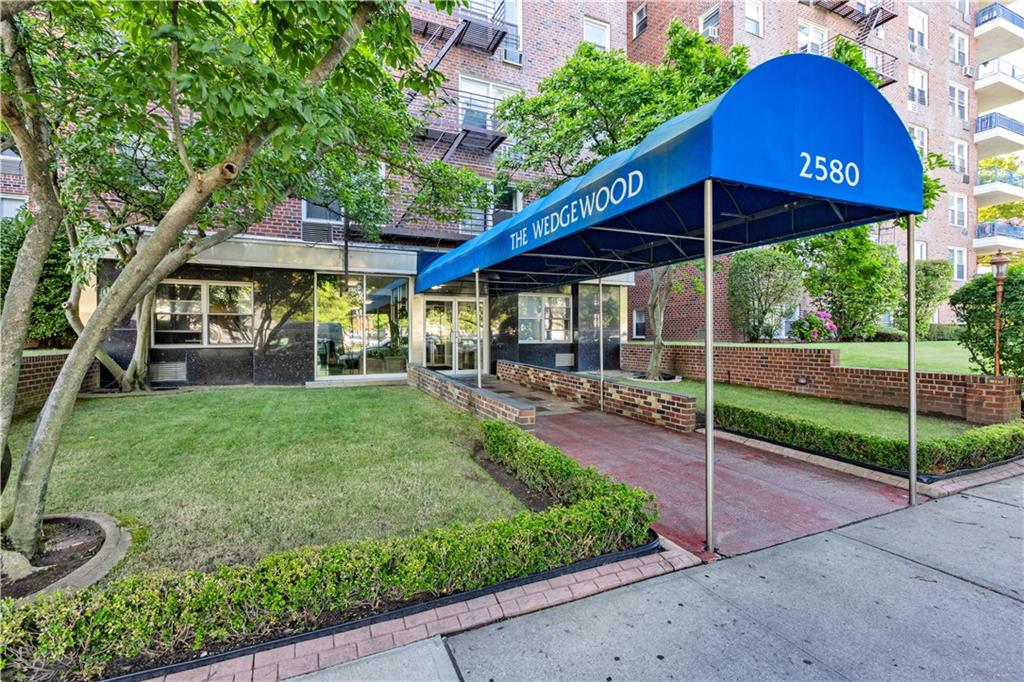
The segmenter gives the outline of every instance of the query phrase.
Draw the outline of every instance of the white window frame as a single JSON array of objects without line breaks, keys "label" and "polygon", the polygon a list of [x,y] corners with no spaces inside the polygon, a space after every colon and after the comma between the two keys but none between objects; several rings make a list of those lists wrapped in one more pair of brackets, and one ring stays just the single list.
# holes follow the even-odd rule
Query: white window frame
[{"label": "white window frame", "polygon": [[[913,30],[916,33],[912,41],[908,32],[908,43],[923,49],[928,49],[929,39],[928,14],[914,7],[908,7],[908,31]],[[919,19],[920,28],[914,27],[914,19]]]},{"label": "white window frame", "polygon": [[968,204],[966,195],[952,192],[948,194],[948,207],[947,216],[949,224],[954,227],[963,228],[967,227],[967,219],[966,217]]},{"label": "white window frame", "polygon": [[[828,31],[826,27],[804,20],[798,20],[797,52],[819,55],[824,55],[825,47],[828,42]],[[808,48],[816,43],[812,40],[810,40],[811,34],[816,31],[821,33],[821,40],[818,46],[818,51],[813,52]],[[801,45],[801,33],[804,28],[808,32],[809,42],[805,45]]]},{"label": "white window frame", "polygon": [[254,348],[255,339],[247,343],[209,343],[209,286],[231,286],[249,289],[252,299],[252,311],[249,315],[252,319],[251,329],[255,335],[255,287],[253,282],[185,279],[165,279],[158,284],[191,285],[201,287],[201,297],[200,301],[202,322],[201,326],[202,338],[202,344],[156,344],[156,319],[157,312],[155,306],[151,314],[150,348],[174,348],[181,349],[212,348]]},{"label": "white window frame", "polygon": [[[922,156],[926,156],[928,152],[928,129],[914,124],[909,124],[907,127],[915,147]],[[919,145],[919,141],[922,143]]]},{"label": "white window frame", "polygon": [[[550,293],[520,293],[517,298],[517,340],[519,344],[569,344],[573,342],[573,319],[572,296],[568,294]],[[521,308],[520,302],[523,297],[540,298],[540,323],[541,340],[523,340],[518,337],[519,325],[522,319],[520,312]],[[564,299],[567,317],[566,340],[554,340],[547,338],[550,330],[546,328],[547,312],[548,306],[547,299],[556,298]],[[539,319],[530,317],[524,319]]]},{"label": "white window frame", "polygon": [[[606,52],[609,52],[611,48],[610,43],[610,23],[590,16],[584,15],[583,20],[583,39],[601,48]],[[604,45],[590,40],[586,37],[588,25],[603,31],[604,37]]]},{"label": "white window frame", "polygon": [[[949,162],[952,170],[964,174],[968,173],[969,161],[968,143],[962,139],[956,138],[950,138],[951,145]],[[958,153],[962,150],[962,154]]]},{"label": "white window frame", "polygon": [[915,240],[915,259],[918,261],[922,261],[927,260],[927,241],[921,240]]},{"label": "white window frame", "polygon": [[18,208],[19,209],[28,202],[28,196],[23,195],[0,193],[0,202],[15,201],[20,201]]},{"label": "white window frame", "polygon": [[344,207],[339,206],[341,218],[338,220],[333,220],[317,218],[312,218],[308,217],[307,208],[308,199],[302,198],[301,201],[301,218],[302,222],[306,223],[330,225],[344,225]]},{"label": "white window frame", "polygon": [[501,59],[505,64],[522,67],[523,39],[523,19],[522,10],[523,0],[516,0],[515,32],[518,43],[515,50],[519,55],[519,60],[517,61],[508,58],[508,54],[503,43],[500,49],[501,55]]},{"label": "white window frame", "polygon": [[[970,64],[970,55],[969,51],[970,39],[968,35],[956,29],[949,28],[950,38],[950,61],[961,66],[965,66]],[[956,46],[956,52],[960,53],[959,46],[962,45],[962,50],[964,57],[963,62],[954,59],[954,46]]]},{"label": "white window frame", "polygon": [[[762,0],[745,0],[744,7],[744,29],[751,34],[762,38],[764,34],[764,4]],[[746,22],[751,21],[756,22],[757,30],[752,32]]]},{"label": "white window frame", "polygon": [[[908,69],[908,86],[913,86],[916,91],[924,92],[924,101],[923,105],[925,106],[929,103],[928,71],[911,66]],[[914,82],[919,80],[922,87],[917,87],[918,83]],[[912,101],[920,103],[915,97]],[[915,76],[920,76],[920,78],[915,78]]]},{"label": "white window frame", "polygon": [[[636,8],[632,14],[632,38],[635,39],[647,29],[649,19],[648,16],[647,4],[646,3]],[[643,28],[638,30],[641,23],[643,24]]]},{"label": "white window frame", "polygon": [[[698,23],[699,33],[706,37],[712,37],[716,39],[719,37],[718,31],[719,31],[721,23],[721,9],[720,5],[714,5],[706,10],[701,16]],[[716,28],[716,32],[714,36],[707,36],[705,33],[707,21],[713,16],[718,16],[718,23],[712,28]]]},{"label": "white window frame", "polygon": [[950,261],[953,265],[953,281],[962,282],[967,280],[967,273],[966,249],[961,247],[948,247],[948,256]]},{"label": "white window frame", "polygon": [[[646,310],[636,308],[632,310],[631,330],[633,339],[646,339]],[[641,335],[636,332],[638,320],[637,319],[638,313],[644,316],[643,322],[645,326],[645,334]]]},{"label": "white window frame", "polygon": [[[970,107],[969,96],[967,89],[951,81],[948,85],[948,107],[953,110],[949,112],[958,121],[965,122],[969,120],[969,111]],[[963,117],[959,113],[959,109],[962,97],[962,101]],[[956,97],[953,96],[955,91]]]}]

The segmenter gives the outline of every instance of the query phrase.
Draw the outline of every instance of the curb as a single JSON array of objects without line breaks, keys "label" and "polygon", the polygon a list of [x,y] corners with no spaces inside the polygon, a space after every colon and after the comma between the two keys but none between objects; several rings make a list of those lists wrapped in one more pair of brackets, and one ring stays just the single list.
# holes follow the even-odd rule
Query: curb
[{"label": "curb", "polygon": [[115,519],[105,514],[96,512],[76,512],[72,513],[46,515],[43,520],[86,520],[97,524],[104,534],[104,542],[95,556],[71,573],[54,583],[25,598],[31,599],[39,595],[48,594],[61,590],[77,590],[94,584],[106,576],[116,564],[124,558],[131,544],[131,535],[119,527]]}]

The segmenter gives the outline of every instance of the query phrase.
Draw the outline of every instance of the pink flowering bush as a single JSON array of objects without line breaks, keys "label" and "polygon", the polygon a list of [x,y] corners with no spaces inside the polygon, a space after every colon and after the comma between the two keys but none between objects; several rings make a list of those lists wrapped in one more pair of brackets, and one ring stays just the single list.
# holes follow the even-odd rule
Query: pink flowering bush
[{"label": "pink flowering bush", "polygon": [[815,310],[803,314],[792,326],[792,334],[799,342],[812,343],[830,341],[837,337],[838,328],[833,321],[830,313],[823,310]]}]

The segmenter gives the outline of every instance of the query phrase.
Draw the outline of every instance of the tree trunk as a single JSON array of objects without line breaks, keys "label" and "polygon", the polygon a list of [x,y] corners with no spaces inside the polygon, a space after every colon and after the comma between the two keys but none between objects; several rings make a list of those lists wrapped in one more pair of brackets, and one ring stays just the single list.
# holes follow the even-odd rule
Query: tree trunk
[{"label": "tree trunk", "polygon": [[[79,313],[81,290],[79,284],[73,283],[68,299],[63,304],[66,319],[77,335],[81,334],[84,326]],[[111,374],[118,383],[122,391],[130,390],[125,383],[125,371],[116,360],[101,348],[97,352],[96,357],[99,361]]]},{"label": "tree trunk", "polygon": [[661,378],[661,363],[664,349],[663,330],[663,319],[671,290],[673,270],[670,266],[666,266],[652,269],[651,274],[651,287],[647,309],[647,323],[648,333],[654,338],[646,376],[647,380],[657,380]]},{"label": "tree trunk", "polygon": [[136,339],[133,352],[133,356],[128,368],[125,372],[125,383],[127,391],[147,389],[148,369],[148,360],[152,323],[152,315],[155,298],[155,292],[151,290],[145,296],[136,306]]}]

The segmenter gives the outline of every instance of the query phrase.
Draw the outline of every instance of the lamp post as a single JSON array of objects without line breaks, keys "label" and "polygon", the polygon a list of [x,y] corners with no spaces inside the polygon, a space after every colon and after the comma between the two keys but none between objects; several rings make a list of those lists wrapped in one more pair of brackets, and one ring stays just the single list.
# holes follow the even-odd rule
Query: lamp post
[{"label": "lamp post", "polygon": [[994,352],[994,376],[1001,376],[1001,366],[1000,357],[1001,307],[1010,258],[999,251],[990,261],[992,271],[996,284],[996,295],[994,315],[994,329],[995,333]]}]

